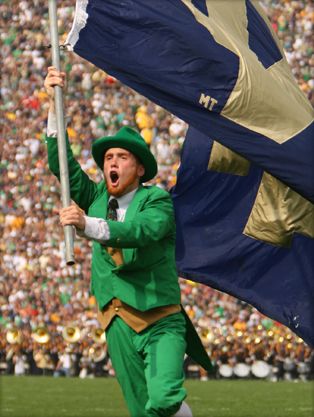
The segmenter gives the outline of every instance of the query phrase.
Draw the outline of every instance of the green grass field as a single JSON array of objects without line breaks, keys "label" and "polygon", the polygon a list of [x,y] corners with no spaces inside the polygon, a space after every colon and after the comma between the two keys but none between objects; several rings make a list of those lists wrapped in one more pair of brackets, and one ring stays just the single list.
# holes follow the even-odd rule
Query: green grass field
[{"label": "green grass field", "polygon": [[[16,377],[4,376],[0,378],[1,390],[1,400],[0,413],[1,417],[129,417],[125,406],[116,380],[109,378],[91,379],[39,377]],[[313,402],[314,390],[313,383],[272,382],[250,380],[230,381],[223,380],[202,382],[193,380],[185,382],[188,390],[188,401],[193,411],[195,417],[313,417]]]}]

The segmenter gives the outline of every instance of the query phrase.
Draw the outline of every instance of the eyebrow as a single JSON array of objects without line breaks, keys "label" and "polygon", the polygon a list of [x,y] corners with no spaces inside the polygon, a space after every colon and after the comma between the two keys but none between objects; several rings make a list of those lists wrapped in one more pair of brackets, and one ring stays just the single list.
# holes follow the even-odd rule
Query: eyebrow
[{"label": "eyebrow", "polygon": [[130,152],[126,150],[124,151],[123,151],[116,153],[109,151],[108,150],[105,154],[105,157],[110,156],[116,155],[118,156],[127,155],[131,155],[131,152]]}]

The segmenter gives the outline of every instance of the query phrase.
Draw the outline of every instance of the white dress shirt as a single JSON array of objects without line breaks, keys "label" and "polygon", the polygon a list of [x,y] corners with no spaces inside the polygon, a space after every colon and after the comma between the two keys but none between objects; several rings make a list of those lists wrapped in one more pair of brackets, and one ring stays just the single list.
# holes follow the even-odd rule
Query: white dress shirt
[{"label": "white dress shirt", "polygon": [[56,114],[50,111],[49,111],[48,115],[47,128],[47,136],[50,137],[57,137],[57,129]]},{"label": "white dress shirt", "polygon": [[[97,241],[104,244],[110,239],[110,232],[108,224],[106,220],[100,218],[85,216],[85,227],[84,232],[80,231],[78,234],[81,236]],[[117,210],[117,221],[123,222],[125,217],[126,211],[134,196],[137,190],[136,189],[116,199],[118,202],[119,207]],[[116,197],[110,196],[109,201]]]}]

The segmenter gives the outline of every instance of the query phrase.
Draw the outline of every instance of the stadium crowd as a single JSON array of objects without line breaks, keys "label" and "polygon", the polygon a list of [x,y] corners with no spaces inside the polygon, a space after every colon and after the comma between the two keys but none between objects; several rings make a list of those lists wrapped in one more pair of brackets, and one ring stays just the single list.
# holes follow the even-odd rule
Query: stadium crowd
[{"label": "stadium crowd", "polygon": [[[48,16],[47,2],[42,0],[0,0],[1,42],[1,149],[0,227],[1,238],[0,291],[0,373],[19,373],[92,376],[114,374],[98,327],[95,300],[89,293],[90,269],[90,243],[78,237],[75,243],[76,264],[70,267],[65,265],[62,232],[57,218],[60,205],[59,185],[48,170],[44,140],[48,105],[43,87],[43,82],[50,60]],[[101,178],[90,153],[91,143],[96,138],[111,134],[124,125],[132,125],[140,131],[156,156],[160,172],[153,182],[168,190],[174,185],[187,125],[179,119],[122,84],[116,79],[85,62],[70,52],[62,51],[62,65],[67,74],[68,90],[65,100],[66,115],[69,121],[68,131],[74,154],[90,177],[97,181]],[[247,304],[207,287],[181,280],[182,302],[199,332],[215,364],[215,377],[244,377],[261,375],[265,364],[269,365],[263,375],[274,379],[313,379],[313,352],[297,337],[281,325],[265,317]],[[313,104],[313,43],[311,37],[314,19],[313,0],[263,0],[262,3],[285,49],[285,53],[300,87]],[[70,28],[74,11],[73,1],[64,0],[59,8],[59,26],[62,42]],[[209,377],[186,358],[186,368],[188,375],[205,379]],[[236,372],[236,364],[242,364],[242,371]],[[254,365],[260,365],[260,370],[254,371]]]}]

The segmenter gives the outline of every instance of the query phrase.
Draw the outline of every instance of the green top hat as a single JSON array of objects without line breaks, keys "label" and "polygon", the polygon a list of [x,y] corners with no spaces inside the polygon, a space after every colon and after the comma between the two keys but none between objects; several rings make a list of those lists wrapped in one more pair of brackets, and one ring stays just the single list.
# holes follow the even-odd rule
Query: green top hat
[{"label": "green top hat", "polygon": [[103,137],[95,141],[92,146],[92,155],[99,168],[103,170],[104,153],[111,148],[122,148],[129,151],[139,158],[145,169],[145,173],[141,178],[141,182],[146,182],[153,178],[157,173],[157,163],[154,156],[150,151],[145,141],[141,135],[130,127],[123,127],[113,136]]}]

